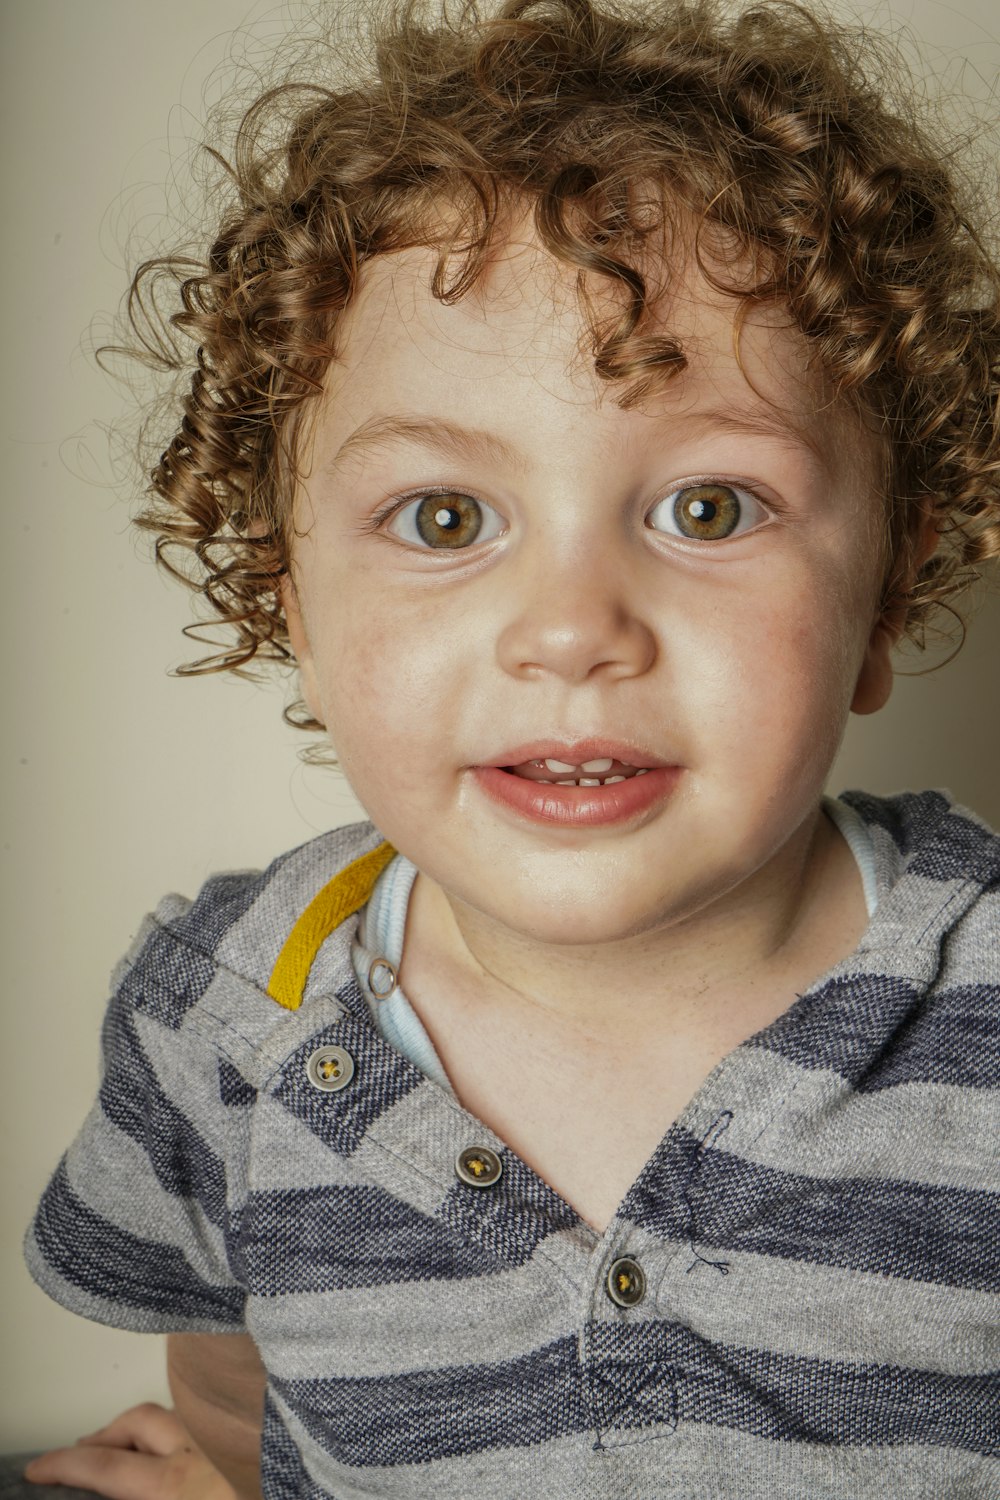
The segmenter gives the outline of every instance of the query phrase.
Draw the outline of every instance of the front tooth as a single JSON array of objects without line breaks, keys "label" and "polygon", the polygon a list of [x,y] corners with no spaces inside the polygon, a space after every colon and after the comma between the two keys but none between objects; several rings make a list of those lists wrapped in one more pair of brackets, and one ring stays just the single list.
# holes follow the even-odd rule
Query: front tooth
[{"label": "front tooth", "polygon": [[603,774],[609,771],[613,764],[612,758],[601,758],[582,763],[580,769],[589,774]]},{"label": "front tooth", "polygon": [[602,784],[599,778],[592,778],[580,777],[577,784],[581,786],[599,786]]},{"label": "front tooth", "polygon": [[627,778],[620,775],[605,778],[603,785],[608,785],[623,782]]},{"label": "front tooth", "polygon": [[545,764],[548,769],[554,773],[559,774],[565,774],[576,771],[577,767],[571,763],[565,763],[555,759],[546,759]]}]

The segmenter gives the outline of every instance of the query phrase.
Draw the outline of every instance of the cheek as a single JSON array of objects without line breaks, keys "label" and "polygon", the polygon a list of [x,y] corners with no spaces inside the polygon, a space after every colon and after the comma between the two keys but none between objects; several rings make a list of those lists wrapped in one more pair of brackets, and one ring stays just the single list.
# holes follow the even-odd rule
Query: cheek
[{"label": "cheek", "polygon": [[862,605],[842,583],[811,576],[794,586],[774,586],[766,608],[748,609],[740,613],[728,673],[728,685],[719,684],[719,697],[738,709],[730,719],[730,734],[748,756],[768,761],[780,756],[788,761],[791,775],[797,762],[806,770],[831,761],[839,745],[867,641]]},{"label": "cheek", "polygon": [[[360,800],[371,810],[383,787],[404,798],[425,785],[428,760],[440,758],[442,725],[450,723],[460,666],[455,657],[454,636],[442,630],[427,602],[414,609],[398,599],[361,606],[356,591],[354,607],[329,616],[320,632],[322,660],[320,669],[327,728],[340,764]],[[381,606],[393,602],[392,611]]]},{"label": "cheek", "polygon": [[391,755],[400,720],[408,714],[407,665],[395,642],[379,629],[377,622],[366,617],[326,636],[323,670],[323,689],[327,711],[326,723],[344,769],[370,755],[380,760],[382,748]]}]

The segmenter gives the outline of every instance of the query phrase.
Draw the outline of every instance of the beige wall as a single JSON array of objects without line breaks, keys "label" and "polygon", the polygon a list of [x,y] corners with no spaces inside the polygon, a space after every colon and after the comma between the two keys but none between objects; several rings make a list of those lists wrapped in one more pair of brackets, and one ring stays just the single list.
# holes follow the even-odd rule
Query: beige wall
[{"label": "beige wall", "polygon": [[[115,306],[125,280],[115,239],[122,221],[140,227],[157,214],[171,151],[197,130],[205,81],[226,57],[227,33],[250,17],[262,43],[284,27],[293,7],[217,0],[0,0],[5,382],[3,404],[6,645],[10,652],[5,722],[8,805],[4,823],[4,951],[10,962],[2,1054],[3,1258],[4,1324],[0,1448],[46,1443],[91,1428],[123,1404],[164,1394],[158,1341],[98,1328],[61,1312],[33,1287],[20,1263],[19,1234],[52,1167],[91,1101],[96,1077],[96,1037],[109,971],[146,909],[168,888],[192,893],[210,869],[253,865],[357,811],[350,794],[328,774],[304,769],[296,760],[297,737],[280,725],[280,693],[215,679],[179,682],[165,675],[183,657],[188,598],[161,583],[128,532],[126,503],[110,489],[103,427],[120,413],[121,395],[81,352],[92,315]],[[878,790],[944,784],[1000,825],[1000,718],[996,690],[1000,611],[996,599],[975,624],[965,654],[937,678],[901,681],[889,710],[854,724],[831,785],[860,784]],[[935,66],[947,65],[985,99],[1000,57],[992,0],[895,0],[890,10],[936,45]]]}]

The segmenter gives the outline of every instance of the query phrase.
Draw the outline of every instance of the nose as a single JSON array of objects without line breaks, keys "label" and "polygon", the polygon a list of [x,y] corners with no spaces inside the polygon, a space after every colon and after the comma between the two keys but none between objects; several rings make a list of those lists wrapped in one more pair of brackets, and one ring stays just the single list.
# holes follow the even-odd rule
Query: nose
[{"label": "nose", "polygon": [[550,556],[547,563],[519,581],[510,618],[498,636],[497,651],[500,667],[511,676],[528,680],[550,676],[576,685],[594,679],[614,680],[641,675],[651,667],[657,654],[656,636],[638,609],[632,581],[598,561],[586,563],[578,554],[560,560]]}]

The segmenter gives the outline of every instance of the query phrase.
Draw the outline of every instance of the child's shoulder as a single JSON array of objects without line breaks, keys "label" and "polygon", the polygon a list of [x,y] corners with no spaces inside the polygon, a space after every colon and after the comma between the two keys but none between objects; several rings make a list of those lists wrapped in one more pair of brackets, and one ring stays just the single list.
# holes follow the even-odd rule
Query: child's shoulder
[{"label": "child's shoulder", "polygon": [[[143,921],[137,936],[113,975],[113,989],[120,1002],[174,1030],[233,1030],[257,1019],[252,1029],[261,1032],[283,1015],[274,995],[274,970],[293,933],[320,893],[383,846],[381,834],[368,822],[331,830],[275,858],[265,868],[214,873],[192,899],[174,893],[166,895]],[[323,955],[323,990],[332,995],[351,979],[349,944],[343,940]],[[326,930],[311,933],[313,958],[327,934],[340,924],[333,919]],[[357,909],[361,901],[347,899],[343,914]]]},{"label": "child's shoulder", "polygon": [[988,902],[1000,898],[1000,836],[976,813],[956,802],[947,790],[909,791],[883,797],[855,789],[841,793],[838,801],[852,809],[866,827],[873,851],[878,902],[880,907],[891,897],[898,903],[902,896],[911,906],[916,892],[922,892],[924,904],[938,902],[944,915],[955,917],[959,911],[976,905],[981,898]]},{"label": "child's shoulder", "polygon": [[880,1079],[969,1086],[975,1090],[1000,1087],[1000,837],[974,813],[954,802],[947,792],[935,791],[882,798],[854,791],[841,797],[865,822],[873,847],[878,901],[875,916],[854,960],[866,976],[866,995],[885,1012],[898,1002],[900,1026],[879,1065]]},{"label": "child's shoulder", "polygon": [[853,809],[867,826],[875,846],[880,882],[894,882],[904,876],[941,881],[973,881],[987,890],[1000,884],[1000,836],[973,812],[954,801],[947,791],[904,792],[890,796],[879,796],[856,790],[842,793],[840,799]]}]

